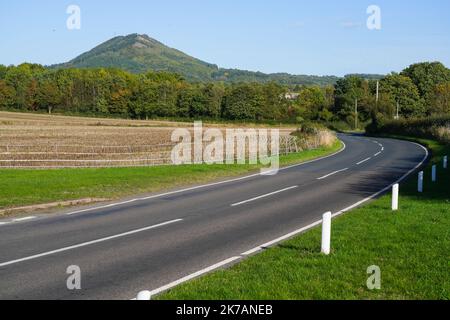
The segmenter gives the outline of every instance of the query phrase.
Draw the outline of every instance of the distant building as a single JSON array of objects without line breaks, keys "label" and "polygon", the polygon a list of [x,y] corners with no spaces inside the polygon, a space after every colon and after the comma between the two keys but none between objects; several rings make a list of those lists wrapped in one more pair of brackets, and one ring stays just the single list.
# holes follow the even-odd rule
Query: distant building
[{"label": "distant building", "polygon": [[285,94],[285,98],[289,100],[296,100],[299,96],[300,94],[299,93],[289,92]]}]

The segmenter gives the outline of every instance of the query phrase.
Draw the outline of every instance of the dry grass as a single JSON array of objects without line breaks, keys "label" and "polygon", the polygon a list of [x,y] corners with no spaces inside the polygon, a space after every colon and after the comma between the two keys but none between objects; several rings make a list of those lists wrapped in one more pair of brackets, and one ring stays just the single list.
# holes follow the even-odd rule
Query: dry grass
[{"label": "dry grass", "polygon": [[434,132],[433,135],[436,136],[437,140],[447,144],[450,144],[450,126],[445,126],[447,127],[440,127],[434,128]]}]

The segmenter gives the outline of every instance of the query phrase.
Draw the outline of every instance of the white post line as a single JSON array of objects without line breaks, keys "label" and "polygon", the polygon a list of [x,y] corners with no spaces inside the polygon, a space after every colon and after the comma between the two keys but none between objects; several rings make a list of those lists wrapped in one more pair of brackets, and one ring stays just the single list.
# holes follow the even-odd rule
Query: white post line
[{"label": "white post line", "polygon": [[142,291],[138,293],[136,300],[151,300],[151,292],[147,290],[143,291]]},{"label": "white post line", "polygon": [[350,168],[344,168],[346,169],[339,170],[331,173],[319,178],[316,179],[318,180],[322,180],[326,178],[341,172],[347,171]]},{"label": "white post line", "polygon": [[436,182],[437,180],[437,169],[436,165],[433,165],[432,168],[432,182]]},{"label": "white post line", "polygon": [[237,206],[250,202],[267,197],[283,192],[293,189],[298,188],[298,186],[293,186],[273,192],[256,197],[243,201],[236,203],[230,205],[233,207]]},{"label": "white post line", "polygon": [[446,169],[447,169],[448,160],[448,156],[444,156],[443,161],[443,168]]},{"label": "white post line", "polygon": [[419,171],[418,178],[418,192],[421,193],[423,192],[423,185],[424,177],[424,173],[422,170],[420,173]]},{"label": "white post line", "polygon": [[332,215],[331,212],[328,212],[323,215],[322,224],[322,239],[321,252],[326,255],[329,255],[330,253],[331,230],[331,219]]},{"label": "white post line", "polygon": [[398,184],[394,184],[392,188],[392,209],[393,211],[397,211],[398,210],[399,194],[399,184],[397,183]]},{"label": "white post line", "polygon": [[59,249],[38,254],[2,263],[0,263],[0,267],[2,267],[14,264],[47,256],[54,254],[71,250],[78,248],[83,247],[102,242],[118,238],[134,234],[153,229],[163,226],[178,222],[184,219],[177,219],[158,224],[139,229],[134,230],[127,232],[99,239],[70,246]]}]

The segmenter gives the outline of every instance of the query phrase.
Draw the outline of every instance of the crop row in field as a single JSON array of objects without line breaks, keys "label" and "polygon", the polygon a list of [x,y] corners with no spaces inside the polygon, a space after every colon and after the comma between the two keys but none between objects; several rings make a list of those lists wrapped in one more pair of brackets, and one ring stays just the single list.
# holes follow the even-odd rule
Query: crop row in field
[{"label": "crop row in field", "polygon": [[[174,123],[158,121],[143,121],[87,118],[9,113],[0,112],[0,167],[11,168],[97,167],[149,166],[154,165],[171,164],[171,151],[176,144],[171,139],[173,131],[178,128],[183,127],[192,132],[194,125],[187,123]],[[281,129],[281,153],[289,153],[303,149],[307,145],[301,146],[300,139],[289,136],[293,129]],[[228,126],[218,127],[223,133]],[[304,141],[310,143],[311,138]]]}]

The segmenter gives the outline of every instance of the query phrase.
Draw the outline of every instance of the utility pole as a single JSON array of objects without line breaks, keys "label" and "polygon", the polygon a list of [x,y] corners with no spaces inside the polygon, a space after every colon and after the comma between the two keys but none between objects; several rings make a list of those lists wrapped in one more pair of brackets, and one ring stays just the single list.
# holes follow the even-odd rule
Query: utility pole
[{"label": "utility pole", "polygon": [[356,97],[355,102],[355,130],[357,130],[358,126],[358,100]]},{"label": "utility pole", "polygon": [[378,106],[379,96],[379,82],[377,79],[376,86],[376,103]]},{"label": "utility pole", "polygon": [[397,101],[396,116],[396,120],[400,119],[399,118],[399,102]]}]

